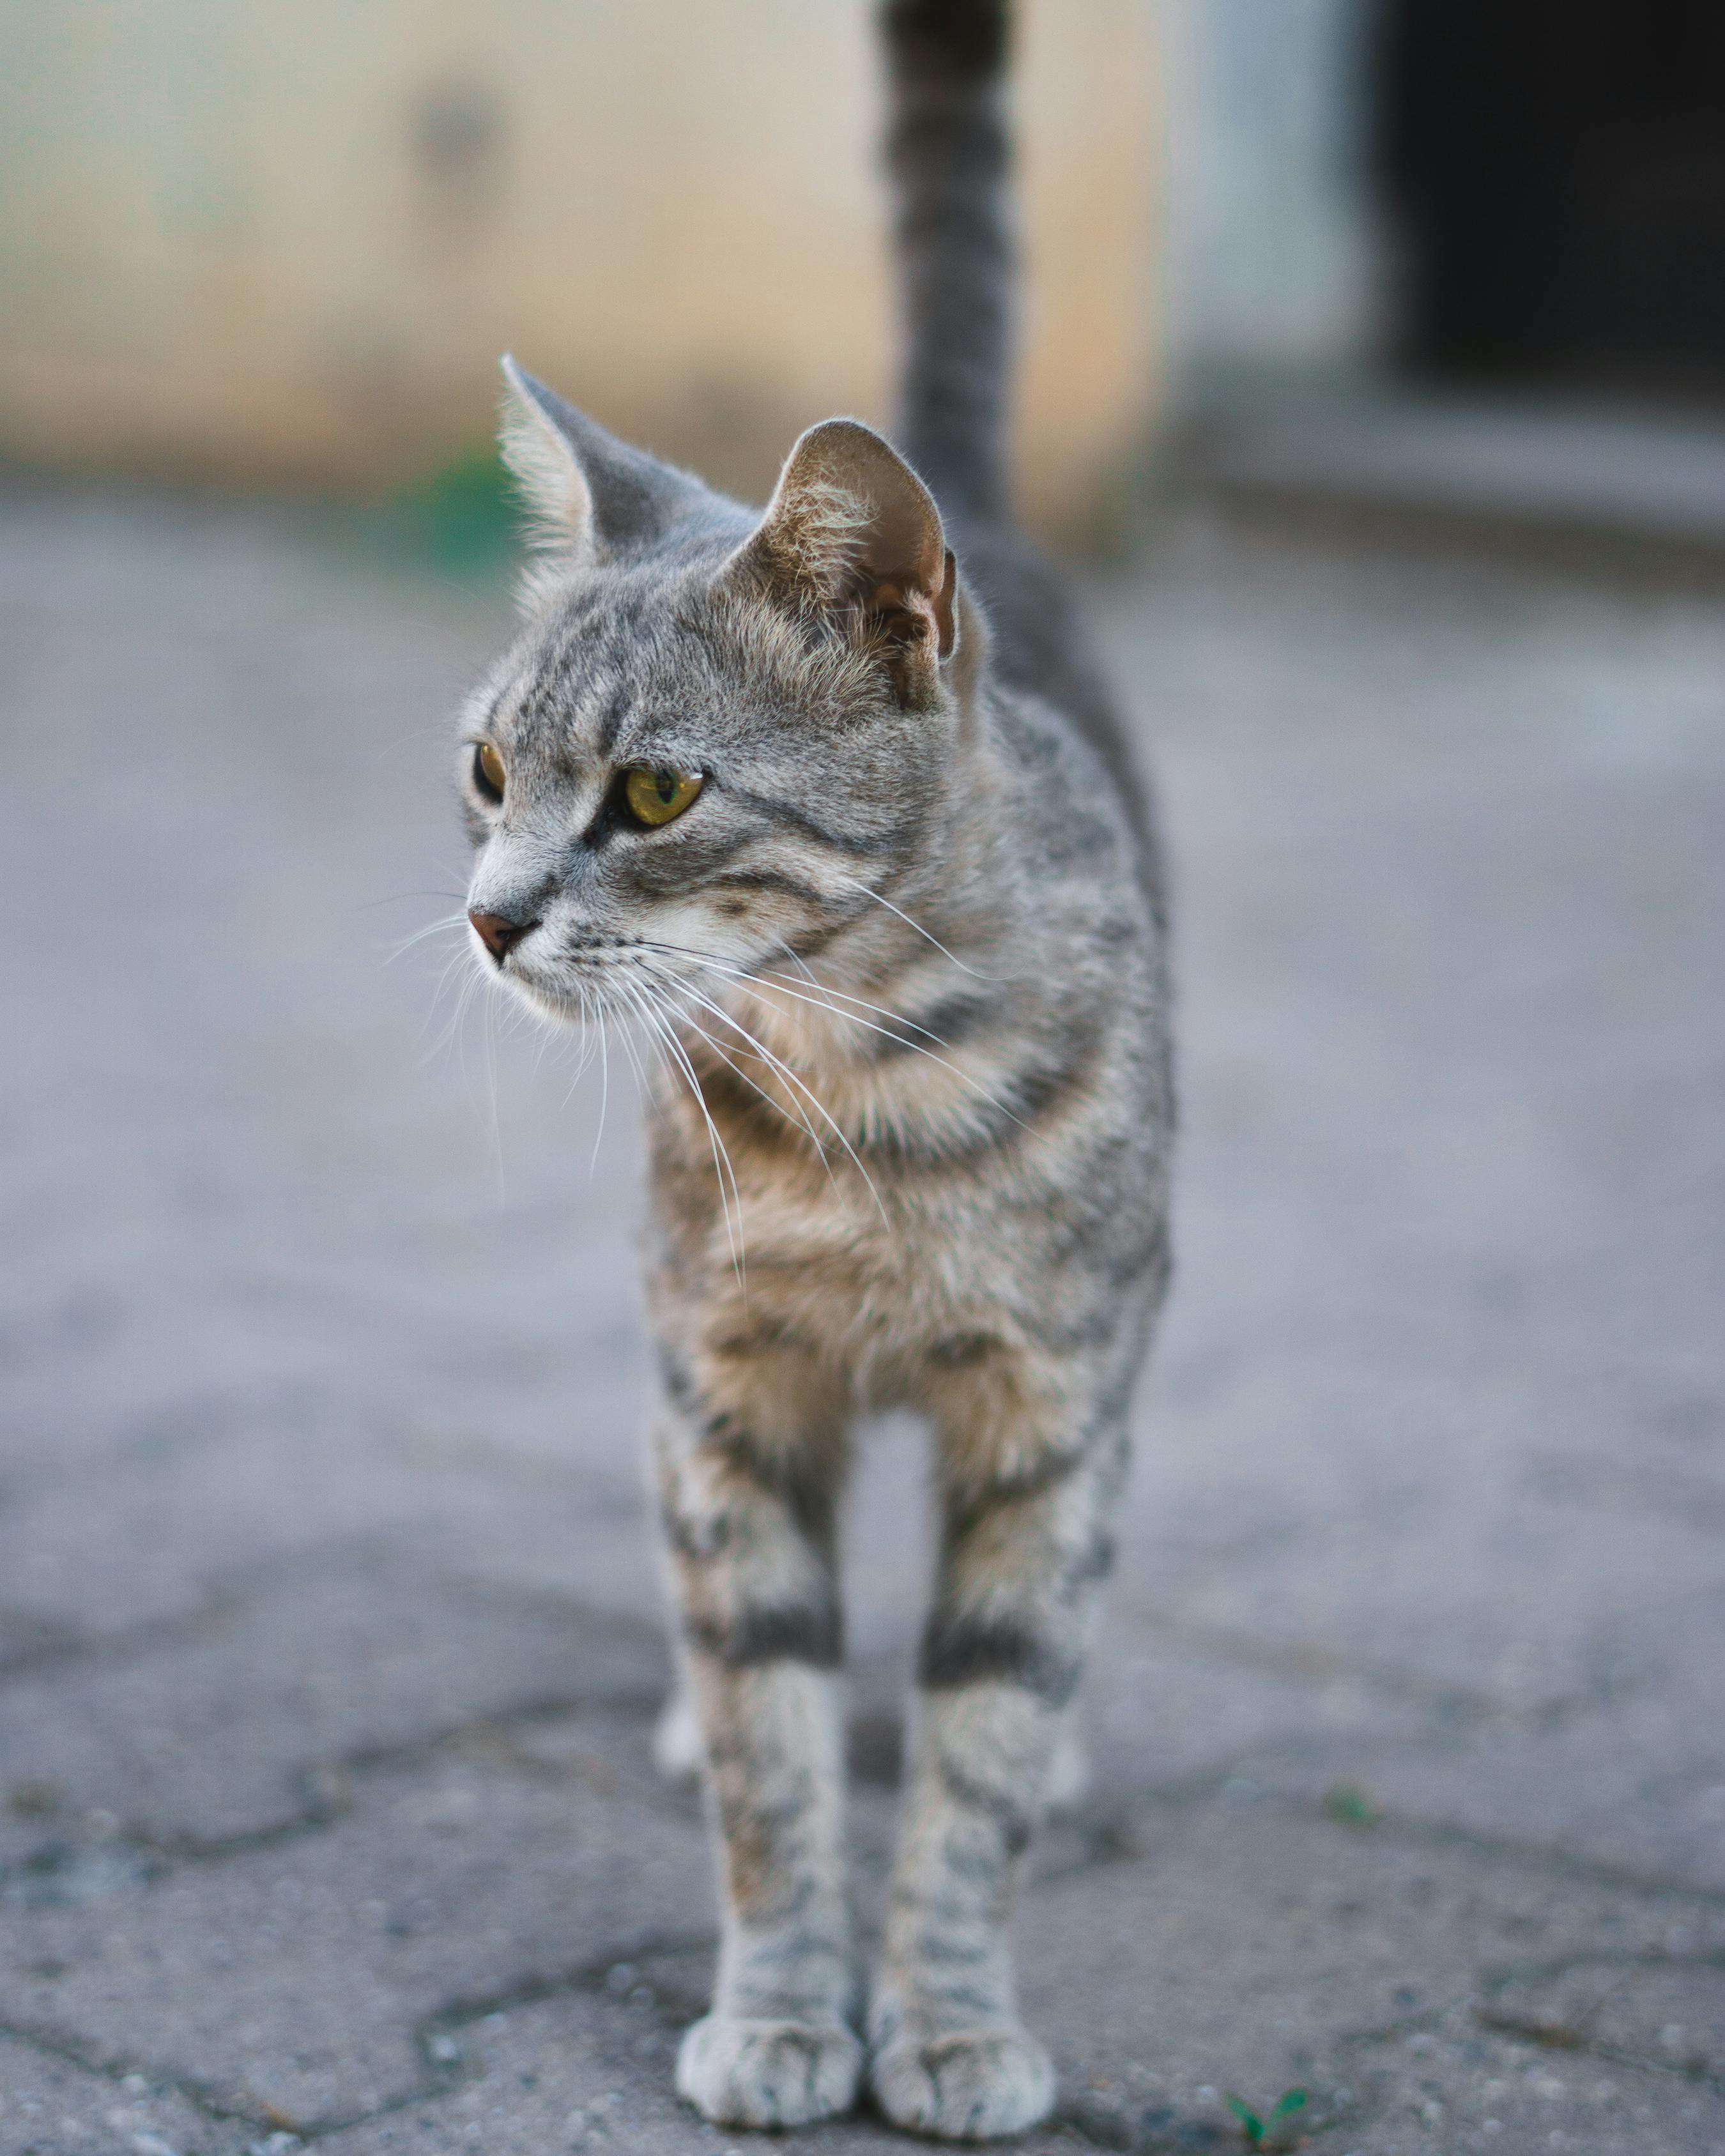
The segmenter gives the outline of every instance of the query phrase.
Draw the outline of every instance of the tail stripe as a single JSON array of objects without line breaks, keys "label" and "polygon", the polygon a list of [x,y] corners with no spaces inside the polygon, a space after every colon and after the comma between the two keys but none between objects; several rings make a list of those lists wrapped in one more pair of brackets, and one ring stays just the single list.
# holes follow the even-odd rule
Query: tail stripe
[{"label": "tail stripe", "polygon": [[1003,521],[1007,512],[1006,454],[1015,254],[1008,191],[1011,151],[1001,97],[1009,49],[1008,0],[884,0],[879,13],[887,61],[890,106],[886,158],[893,190],[904,346],[900,444],[947,511],[971,520]]}]

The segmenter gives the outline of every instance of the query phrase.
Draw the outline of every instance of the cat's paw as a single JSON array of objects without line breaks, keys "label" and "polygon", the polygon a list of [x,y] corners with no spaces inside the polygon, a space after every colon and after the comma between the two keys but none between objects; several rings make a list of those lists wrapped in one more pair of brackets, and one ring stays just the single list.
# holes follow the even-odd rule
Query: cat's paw
[{"label": "cat's paw", "polygon": [[708,2015],[688,2030],[680,2048],[675,2079],[677,2092],[710,2120],[721,2125],[760,2128],[801,2127],[848,2112],[855,2102],[863,2066],[863,2049],[854,2034],[844,2027]]},{"label": "cat's paw", "polygon": [[916,2037],[902,2030],[875,2052],[870,2064],[870,2085],[878,2106],[896,2125],[911,2131],[951,2139],[980,2140],[1019,2133],[1045,2119],[1054,2102],[1055,2081],[1052,2065],[1045,2051],[1023,2030],[1008,2027],[985,2027]]}]

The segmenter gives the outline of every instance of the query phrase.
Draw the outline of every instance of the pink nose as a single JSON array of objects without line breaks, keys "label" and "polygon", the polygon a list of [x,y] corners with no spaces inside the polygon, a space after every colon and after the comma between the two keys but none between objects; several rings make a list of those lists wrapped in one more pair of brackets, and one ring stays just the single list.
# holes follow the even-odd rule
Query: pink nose
[{"label": "pink nose", "polygon": [[508,916],[492,912],[470,911],[468,918],[495,962],[501,967],[511,949],[539,925],[537,921],[518,921]]}]

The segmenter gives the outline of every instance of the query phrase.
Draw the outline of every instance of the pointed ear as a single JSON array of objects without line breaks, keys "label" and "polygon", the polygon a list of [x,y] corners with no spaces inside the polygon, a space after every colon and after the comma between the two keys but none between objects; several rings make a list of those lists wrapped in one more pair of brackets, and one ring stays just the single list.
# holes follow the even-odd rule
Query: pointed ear
[{"label": "pointed ear", "polygon": [[501,364],[506,384],[499,436],[503,459],[522,490],[532,520],[531,536],[535,546],[576,558],[604,560],[656,540],[696,509],[707,491],[699,480],[616,439],[505,357]]},{"label": "pointed ear", "polygon": [[884,439],[855,420],[836,418],[817,424],[801,437],[790,452],[762,524],[743,549],[738,562],[800,610],[820,612],[853,641],[884,649],[903,690],[952,654],[957,641],[956,567],[934,500],[919,477]]}]

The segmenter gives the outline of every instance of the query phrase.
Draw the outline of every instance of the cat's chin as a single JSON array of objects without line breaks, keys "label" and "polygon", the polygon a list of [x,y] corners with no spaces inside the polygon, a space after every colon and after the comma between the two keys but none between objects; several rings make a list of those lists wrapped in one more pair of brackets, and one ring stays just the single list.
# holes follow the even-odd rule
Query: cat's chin
[{"label": "cat's chin", "polygon": [[640,1001],[624,995],[593,970],[584,970],[578,978],[560,979],[532,974],[510,968],[501,983],[538,1021],[557,1027],[580,1029],[614,1021],[621,1025],[632,1024],[641,1018]]},{"label": "cat's chin", "polygon": [[597,1019],[622,1014],[602,991],[585,983],[585,1004],[573,983],[567,987],[513,974],[506,978],[505,987],[538,1019],[554,1025],[578,1028]]}]

